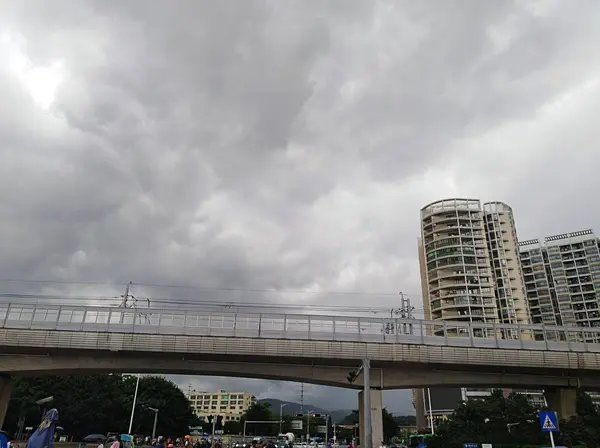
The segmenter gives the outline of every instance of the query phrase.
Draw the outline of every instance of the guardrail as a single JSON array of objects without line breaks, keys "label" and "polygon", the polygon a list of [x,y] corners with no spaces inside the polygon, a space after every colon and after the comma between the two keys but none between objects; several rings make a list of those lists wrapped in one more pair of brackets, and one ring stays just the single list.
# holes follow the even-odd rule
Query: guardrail
[{"label": "guardrail", "polygon": [[446,346],[531,349],[535,350],[600,352],[600,328],[563,327],[536,325],[503,324],[382,318],[262,313],[219,312],[199,309],[191,310],[131,309],[85,306],[11,304],[0,304],[0,324],[3,329],[19,329],[154,334],[296,339],[415,344]]}]

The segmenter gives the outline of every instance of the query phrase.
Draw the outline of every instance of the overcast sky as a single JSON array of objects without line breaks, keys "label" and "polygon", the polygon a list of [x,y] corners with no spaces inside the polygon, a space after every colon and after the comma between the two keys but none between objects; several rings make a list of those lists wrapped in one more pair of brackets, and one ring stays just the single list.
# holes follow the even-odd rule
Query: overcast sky
[{"label": "overcast sky", "polygon": [[[64,283],[0,282],[0,292],[19,290],[46,294],[117,295],[123,290],[104,283],[132,281],[139,284],[190,285],[217,289],[210,291],[139,287],[134,292],[152,297],[325,304],[347,306],[397,307],[399,290],[409,295],[420,310],[417,249],[420,207],[444,197],[469,197],[505,201],[514,208],[520,239],[598,227],[600,78],[600,4],[597,0],[551,1],[398,1],[212,1],[0,0],[0,279],[56,280]],[[180,384],[201,389],[247,389],[260,396],[299,400],[299,385],[237,379],[178,377]],[[329,408],[356,408],[356,392],[307,386],[305,402]],[[386,393],[386,405],[395,412],[412,412],[408,392]],[[362,292],[354,295],[322,295],[322,291]],[[264,294],[263,289],[285,290],[278,294]],[[75,285],[72,281],[90,281],[98,285]]]}]

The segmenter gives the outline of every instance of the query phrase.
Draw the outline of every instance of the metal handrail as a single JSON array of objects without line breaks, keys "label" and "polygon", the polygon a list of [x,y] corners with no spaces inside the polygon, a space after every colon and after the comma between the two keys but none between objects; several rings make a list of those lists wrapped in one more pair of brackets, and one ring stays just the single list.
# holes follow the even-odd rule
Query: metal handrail
[{"label": "metal handrail", "polygon": [[561,351],[600,351],[600,328],[565,327],[525,324],[480,323],[456,321],[431,321],[414,319],[318,315],[288,314],[268,312],[247,313],[232,311],[217,311],[213,309],[143,309],[72,305],[51,305],[10,303],[0,305],[0,328],[12,328],[48,330],[97,331],[120,333],[187,334],[218,336],[355,341],[479,347],[500,348],[526,348]]}]

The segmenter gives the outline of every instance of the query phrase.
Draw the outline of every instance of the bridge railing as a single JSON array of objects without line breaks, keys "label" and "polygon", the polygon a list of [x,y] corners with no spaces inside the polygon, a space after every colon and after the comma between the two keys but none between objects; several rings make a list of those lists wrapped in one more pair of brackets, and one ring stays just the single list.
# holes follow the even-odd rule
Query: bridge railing
[{"label": "bridge railing", "polygon": [[0,304],[0,324],[2,328],[16,329],[86,331],[172,335],[194,335],[263,338],[270,338],[372,342],[496,348],[516,348],[558,351],[583,351],[600,352],[600,328],[563,327],[536,325],[500,324],[366,317],[329,316],[267,313],[244,313],[197,309],[193,310],[180,310],[132,309],[62,305]]}]

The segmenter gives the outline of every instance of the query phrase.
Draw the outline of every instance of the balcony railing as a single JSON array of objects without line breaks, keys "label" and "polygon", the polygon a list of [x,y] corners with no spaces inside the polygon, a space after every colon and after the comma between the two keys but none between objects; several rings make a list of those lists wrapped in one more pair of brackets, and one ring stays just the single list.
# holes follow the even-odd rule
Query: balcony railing
[{"label": "balcony railing", "polygon": [[600,353],[600,328],[562,327],[535,325],[484,323],[449,321],[430,321],[410,319],[265,313],[246,313],[196,309],[192,310],[129,309],[87,306],[0,304],[0,327],[6,331],[13,329],[47,331],[64,331],[172,335],[312,340],[324,340],[387,343],[419,344],[441,346],[456,346],[563,351],[594,352]]}]

